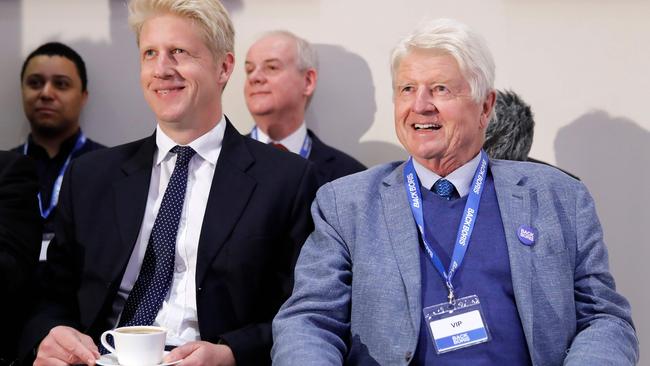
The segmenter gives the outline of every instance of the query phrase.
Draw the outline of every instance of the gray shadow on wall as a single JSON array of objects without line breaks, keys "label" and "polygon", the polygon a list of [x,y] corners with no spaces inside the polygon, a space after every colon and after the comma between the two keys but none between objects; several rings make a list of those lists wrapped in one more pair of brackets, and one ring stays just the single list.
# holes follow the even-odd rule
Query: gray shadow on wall
[{"label": "gray shadow on wall", "polygon": [[109,146],[120,144],[150,135],[155,129],[155,117],[144,100],[139,81],[139,55],[135,35],[128,26],[128,10],[124,0],[110,0],[110,43],[101,42],[77,41],[68,44],[81,54],[85,61],[89,76],[88,86],[89,98],[82,115],[82,126],[89,137]]},{"label": "gray shadow on wall", "polygon": [[361,57],[337,45],[315,44],[319,58],[319,72],[317,89],[306,114],[306,121],[310,128],[326,143],[344,151],[369,166],[396,160],[404,160],[407,155],[401,147],[387,142],[375,141],[359,142],[360,138],[373,125],[376,108],[374,85],[370,69],[366,61]]},{"label": "gray shadow on wall", "polygon": [[19,110],[22,116],[22,102],[20,90],[20,70],[22,65],[21,48],[21,32],[22,10],[20,0],[1,0],[0,5],[0,34],[2,34],[2,62],[0,62],[0,75],[8,76],[8,80],[3,80],[3,85],[0,89],[0,109],[3,113],[0,122],[0,148],[4,150],[10,149],[18,145],[23,141],[29,130],[28,124],[24,118],[17,120],[7,120],[8,116],[16,115],[13,111]]},{"label": "gray shadow on wall", "polygon": [[558,165],[576,173],[588,187],[595,200],[601,222],[604,229],[605,241],[609,249],[611,269],[616,277],[618,288],[634,305],[634,317],[638,333],[650,336],[650,318],[642,311],[650,307],[650,296],[648,292],[639,288],[639,280],[650,278],[650,271],[646,263],[650,255],[647,231],[650,218],[647,208],[650,203],[650,194],[648,188],[650,184],[650,133],[632,120],[621,117],[613,117],[604,111],[593,111],[582,116],[558,131],[555,142],[555,151]]},{"label": "gray shadow on wall", "polygon": [[228,12],[231,15],[235,13],[240,12],[243,10],[244,6],[243,0],[222,0],[222,3]]}]

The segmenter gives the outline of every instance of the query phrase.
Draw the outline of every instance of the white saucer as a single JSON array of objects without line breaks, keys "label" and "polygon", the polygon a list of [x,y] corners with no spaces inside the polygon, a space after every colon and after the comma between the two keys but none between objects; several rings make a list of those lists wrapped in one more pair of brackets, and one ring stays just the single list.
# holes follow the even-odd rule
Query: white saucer
[{"label": "white saucer", "polygon": [[[102,355],[96,362],[97,365],[106,366],[121,366],[118,362],[117,357],[113,354],[105,354],[107,355]],[[178,361],[167,363],[161,363],[153,366],[170,366],[178,364],[183,360],[176,360]],[[166,356],[169,352],[168,351],[164,351],[164,355],[162,356]]]}]

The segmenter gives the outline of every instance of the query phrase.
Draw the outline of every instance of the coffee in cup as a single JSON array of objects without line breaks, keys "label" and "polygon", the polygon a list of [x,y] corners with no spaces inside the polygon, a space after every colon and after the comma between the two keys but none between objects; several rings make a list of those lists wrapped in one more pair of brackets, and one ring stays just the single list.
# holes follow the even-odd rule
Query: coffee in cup
[{"label": "coffee in cup", "polygon": [[[161,327],[149,326],[127,326],[104,332],[101,337],[101,343],[105,348],[116,356],[120,365],[125,366],[152,366],[160,364],[162,362],[166,337],[166,329]],[[107,338],[109,334],[113,337],[114,348],[108,343]]]}]

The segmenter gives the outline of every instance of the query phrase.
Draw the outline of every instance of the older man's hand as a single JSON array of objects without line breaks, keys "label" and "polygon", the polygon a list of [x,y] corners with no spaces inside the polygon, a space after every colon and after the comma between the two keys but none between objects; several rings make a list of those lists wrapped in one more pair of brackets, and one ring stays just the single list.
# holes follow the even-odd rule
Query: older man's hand
[{"label": "older man's hand", "polygon": [[235,366],[236,364],[234,356],[230,348],[225,345],[218,345],[203,341],[197,341],[195,342],[190,342],[171,351],[165,358],[165,362],[173,362],[182,359],[181,366]]},{"label": "older man's hand", "polygon": [[90,337],[70,327],[62,326],[58,326],[52,329],[39,345],[35,361],[33,366],[60,366],[80,364],[95,365],[95,362],[100,356],[98,349]]}]

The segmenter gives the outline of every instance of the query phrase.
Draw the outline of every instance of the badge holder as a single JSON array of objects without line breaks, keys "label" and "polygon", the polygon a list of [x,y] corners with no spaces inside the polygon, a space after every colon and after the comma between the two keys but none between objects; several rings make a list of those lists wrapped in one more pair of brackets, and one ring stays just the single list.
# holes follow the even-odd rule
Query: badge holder
[{"label": "badge holder", "polygon": [[447,302],[428,307],[423,310],[424,316],[437,354],[441,354],[463,348],[486,342],[492,339],[484,317],[479,298],[475,295],[466,297],[455,300],[451,303]]},{"label": "badge holder", "polygon": [[54,237],[54,233],[43,233],[42,236],[42,242],[39,257],[39,261],[44,262],[42,261],[46,261],[48,248],[51,241]]}]

